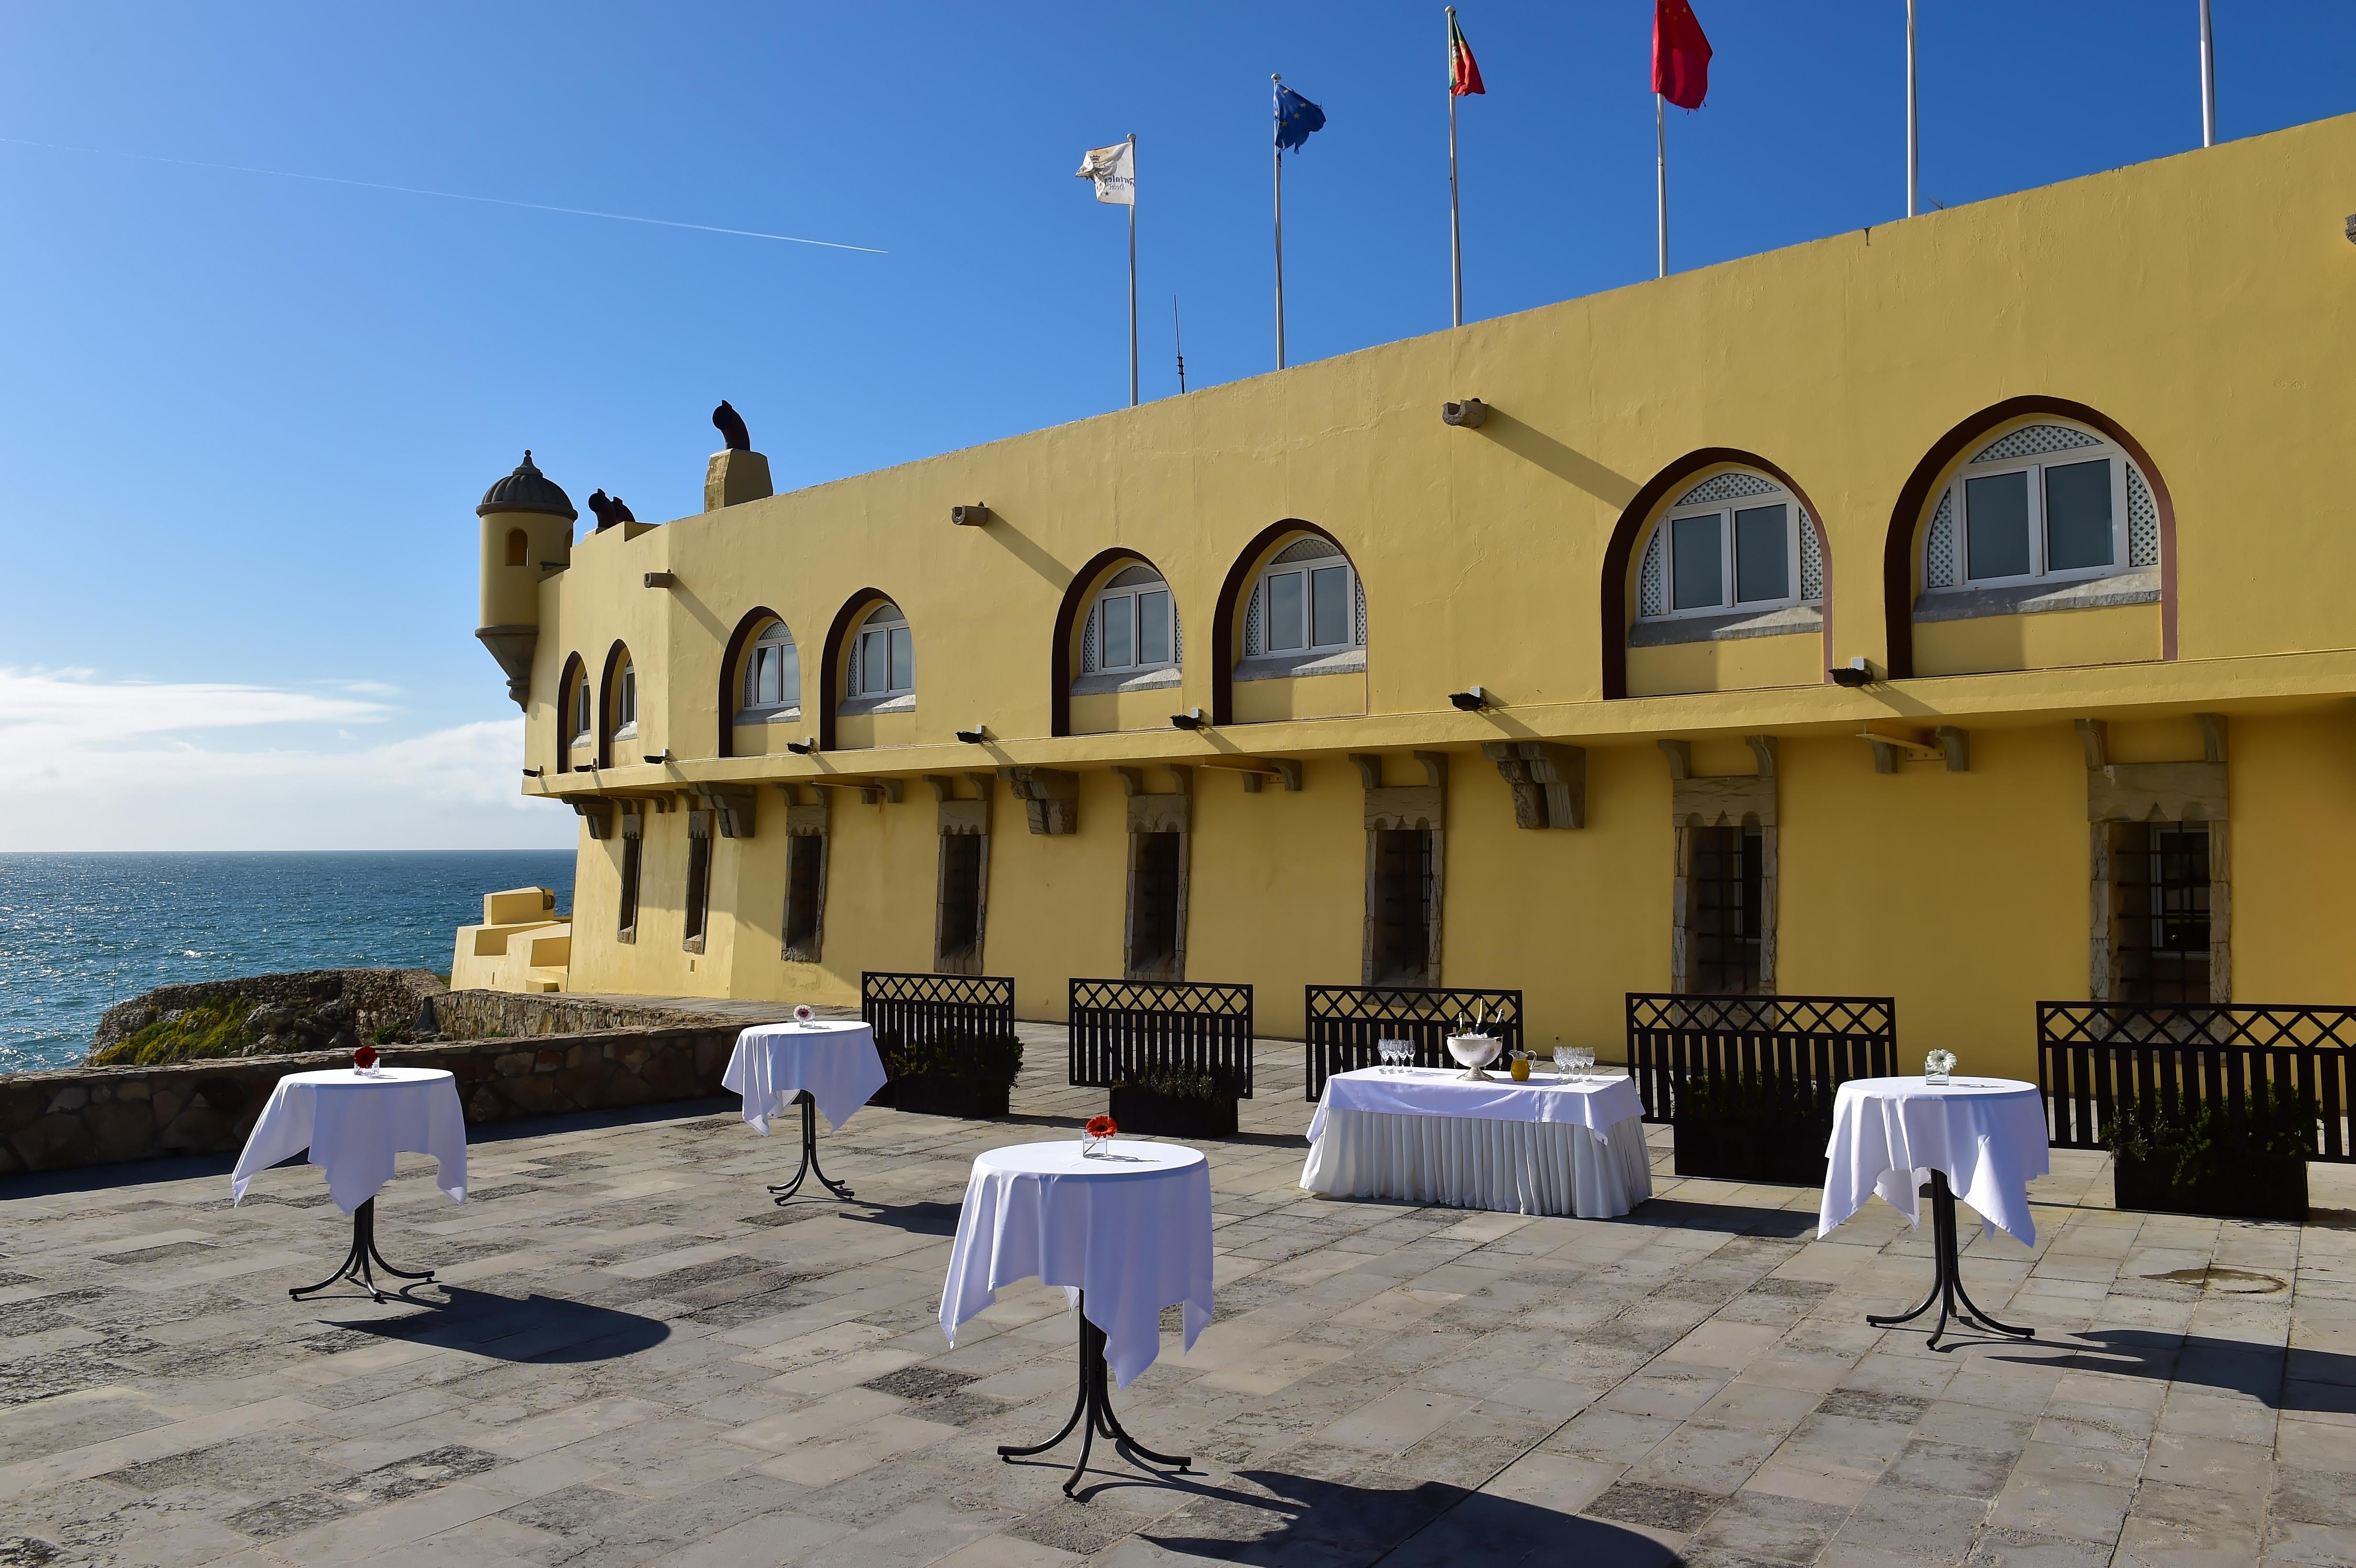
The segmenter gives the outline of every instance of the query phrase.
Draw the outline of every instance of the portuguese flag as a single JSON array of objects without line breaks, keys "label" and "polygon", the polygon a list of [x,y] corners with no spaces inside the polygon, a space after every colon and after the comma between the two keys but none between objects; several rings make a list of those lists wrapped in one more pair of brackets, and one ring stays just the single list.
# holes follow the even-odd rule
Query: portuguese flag
[{"label": "portuguese flag", "polygon": [[1451,72],[1451,91],[1453,96],[1485,95],[1485,90],[1476,60],[1457,22],[1453,6],[1447,11]]}]

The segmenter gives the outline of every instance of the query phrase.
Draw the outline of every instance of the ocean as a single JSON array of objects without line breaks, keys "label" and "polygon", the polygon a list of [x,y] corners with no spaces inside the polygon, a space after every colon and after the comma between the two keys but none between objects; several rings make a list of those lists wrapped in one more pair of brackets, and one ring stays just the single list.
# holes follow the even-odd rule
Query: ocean
[{"label": "ocean", "polygon": [[570,851],[423,851],[419,852],[223,852],[0,855],[0,1073],[79,1064],[103,1010],[158,985],[316,968],[387,966],[449,970],[456,926],[479,922],[484,892],[535,885],[555,890],[559,911],[570,909],[573,862]]}]

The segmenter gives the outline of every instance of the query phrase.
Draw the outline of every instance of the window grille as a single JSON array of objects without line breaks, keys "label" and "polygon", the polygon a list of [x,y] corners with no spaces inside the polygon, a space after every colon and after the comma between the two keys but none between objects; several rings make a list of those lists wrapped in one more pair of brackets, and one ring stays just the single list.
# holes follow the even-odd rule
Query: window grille
[{"label": "window grille", "polygon": [[1759,475],[1740,470],[1731,470],[1713,476],[1695,485],[1678,498],[1675,504],[1677,507],[1750,496],[1781,494],[1781,487]]},{"label": "window grille", "polygon": [[846,671],[846,689],[849,696],[857,697],[864,690],[862,652],[864,636],[855,632],[851,640],[851,646]]},{"label": "window grille", "polygon": [[2136,568],[2156,566],[2159,560],[2159,530],[2156,504],[2147,484],[2133,463],[2126,464],[2129,520],[2129,566]]},{"label": "window grille", "polygon": [[2029,457],[2101,445],[2101,439],[2086,432],[2060,424],[2040,423],[2015,430],[1978,451],[1970,461],[1974,464]]},{"label": "window grille", "polygon": [[1344,553],[1337,546],[1323,539],[1312,536],[1296,541],[1278,553],[1270,561],[1271,566],[1340,556]]},{"label": "window grille", "polygon": [[1354,626],[1354,645],[1362,648],[1367,645],[1367,617],[1365,598],[1362,580],[1354,572],[1353,577],[1355,602]]},{"label": "window grille", "polygon": [[1824,599],[1824,566],[1821,544],[1813,520],[1804,509],[1798,509],[1798,530],[1800,549],[1800,598],[1804,603],[1817,603]]},{"label": "window grille", "polygon": [[1952,487],[1941,494],[1925,542],[1924,583],[1927,588],[1945,588],[1954,586],[1958,580],[1953,491]]},{"label": "window grille", "polygon": [[1246,657],[1258,656],[1266,652],[1266,632],[1264,608],[1264,585],[1256,583],[1248,602],[1246,618],[1244,654]]},{"label": "window grille", "polygon": [[1098,605],[1092,604],[1087,614],[1081,639],[1080,670],[1083,675],[1095,673],[1098,664],[1098,638],[1099,609]]},{"label": "window grille", "polygon": [[1425,829],[1379,829],[1376,831],[1374,896],[1374,985],[1427,985],[1432,976],[1430,920],[1436,895],[1433,833]]},{"label": "window grille", "polygon": [[2211,896],[2210,838],[2207,824],[2119,823],[2112,825],[2113,949],[2119,1001],[2205,1003],[2211,999]]},{"label": "window grille", "polygon": [[1745,995],[1758,992],[1761,981],[1762,912],[1763,837],[1760,829],[1732,827],[1692,827],[1690,896],[1688,913],[1689,965],[1688,989],[1705,995]]},{"label": "window grille", "polygon": [[1641,565],[1639,581],[1639,615],[1648,617],[1663,615],[1666,611],[1665,527],[1656,527],[1650,539]]}]

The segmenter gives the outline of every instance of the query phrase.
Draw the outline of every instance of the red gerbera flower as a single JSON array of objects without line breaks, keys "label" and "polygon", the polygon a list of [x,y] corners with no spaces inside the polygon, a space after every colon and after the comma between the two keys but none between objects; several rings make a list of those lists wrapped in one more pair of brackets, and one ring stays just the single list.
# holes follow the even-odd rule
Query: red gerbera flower
[{"label": "red gerbera flower", "polygon": [[379,1054],[373,1047],[363,1044],[353,1052],[353,1060],[356,1067],[362,1070],[372,1068],[379,1059]]},{"label": "red gerbera flower", "polygon": [[1115,1121],[1108,1115],[1100,1115],[1092,1118],[1086,1124],[1085,1132],[1089,1138],[1098,1139],[1108,1138],[1116,1135],[1118,1129]]}]

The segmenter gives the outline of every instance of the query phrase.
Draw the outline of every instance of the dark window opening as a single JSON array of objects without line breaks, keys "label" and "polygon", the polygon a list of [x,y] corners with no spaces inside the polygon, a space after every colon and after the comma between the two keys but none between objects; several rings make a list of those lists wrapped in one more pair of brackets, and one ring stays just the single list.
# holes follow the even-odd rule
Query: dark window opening
[{"label": "dark window opening", "polygon": [[978,834],[944,835],[941,840],[940,878],[936,970],[946,973],[980,973],[983,884],[982,874],[984,838]]},{"label": "dark window opening", "polygon": [[701,952],[706,933],[712,841],[710,837],[691,833],[688,844],[683,944],[690,951]]},{"label": "dark window opening", "polygon": [[634,942],[638,906],[643,840],[637,837],[626,835],[623,840],[623,857],[617,921],[617,938],[623,942]]},{"label": "dark window opening", "polygon": [[509,530],[506,541],[506,564],[510,567],[520,567],[528,565],[529,541],[525,530],[519,528]]},{"label": "dark window opening", "polygon": [[804,962],[816,962],[819,956],[822,866],[825,840],[817,835],[804,834],[789,837],[783,945],[787,957]]},{"label": "dark window opening", "polygon": [[2114,895],[2113,942],[2118,1000],[2159,1003],[2206,1003],[2210,1001],[2211,880],[2209,831],[2206,825],[2113,824],[2111,863]]},{"label": "dark window opening", "polygon": [[1370,896],[1373,904],[1375,985],[1423,985],[1432,983],[1430,919],[1433,901],[1434,848],[1432,832],[1421,829],[1377,829],[1375,834],[1376,867]]},{"label": "dark window opening", "polygon": [[1761,830],[1721,827],[1693,828],[1688,913],[1688,991],[1703,995],[1748,995],[1759,990],[1762,968],[1763,838]]},{"label": "dark window opening", "polygon": [[1173,830],[1134,834],[1135,869],[1131,884],[1130,978],[1160,980],[1178,978],[1182,834]]}]

